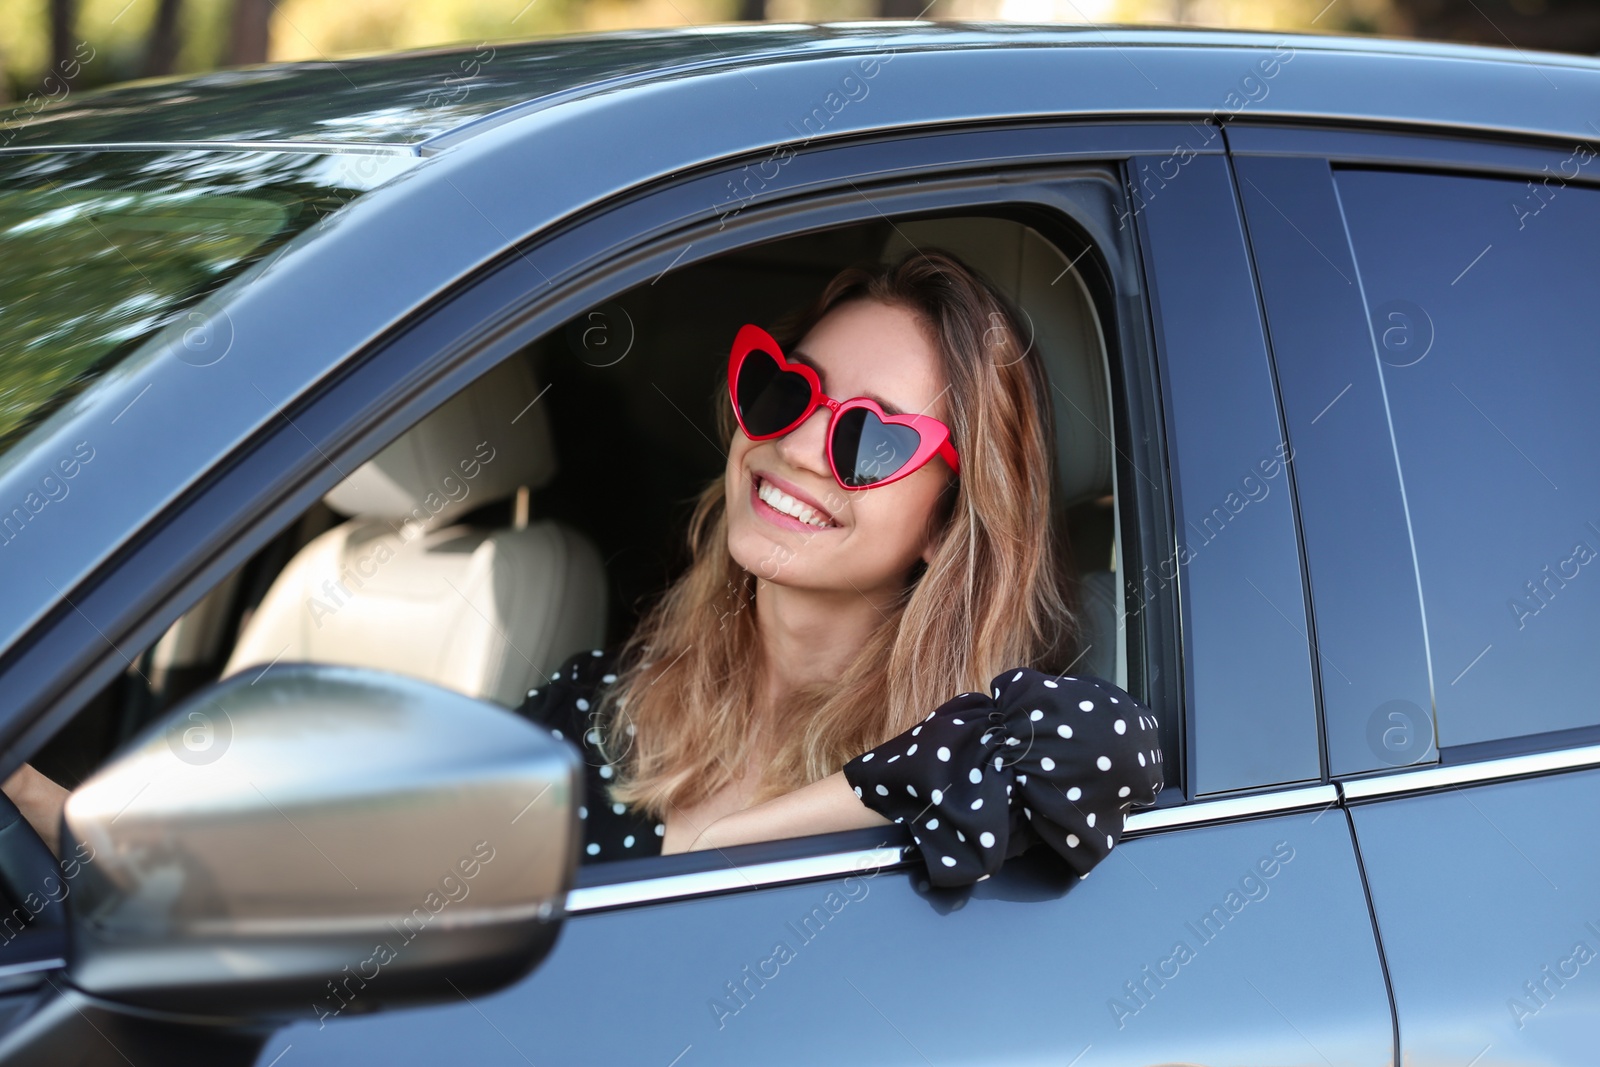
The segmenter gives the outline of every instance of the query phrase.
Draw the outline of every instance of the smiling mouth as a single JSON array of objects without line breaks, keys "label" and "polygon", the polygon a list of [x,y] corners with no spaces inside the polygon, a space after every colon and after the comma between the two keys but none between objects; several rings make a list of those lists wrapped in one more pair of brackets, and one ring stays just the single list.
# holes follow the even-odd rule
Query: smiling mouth
[{"label": "smiling mouth", "polygon": [[779,514],[796,520],[814,529],[830,529],[838,527],[838,523],[827,513],[798,500],[774,486],[758,473],[754,478],[757,499]]}]

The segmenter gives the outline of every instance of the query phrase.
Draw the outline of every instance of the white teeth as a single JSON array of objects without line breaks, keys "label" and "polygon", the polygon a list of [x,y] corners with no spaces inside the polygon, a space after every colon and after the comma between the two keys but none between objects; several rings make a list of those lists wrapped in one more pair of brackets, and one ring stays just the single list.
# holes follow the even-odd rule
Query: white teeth
[{"label": "white teeth", "polygon": [[759,485],[758,494],[759,498],[775,509],[817,528],[829,528],[832,524],[820,517],[814,509],[802,503],[763,480]]}]

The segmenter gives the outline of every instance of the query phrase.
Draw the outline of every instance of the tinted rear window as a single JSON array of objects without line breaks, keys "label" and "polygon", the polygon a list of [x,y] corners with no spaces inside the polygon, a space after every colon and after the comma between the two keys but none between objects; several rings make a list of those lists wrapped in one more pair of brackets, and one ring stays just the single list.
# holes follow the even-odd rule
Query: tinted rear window
[{"label": "tinted rear window", "polygon": [[1441,748],[1600,724],[1600,658],[1595,652],[1600,623],[1600,422],[1595,413],[1600,384],[1597,250],[1600,246],[1600,190],[1553,177],[1548,182],[1339,168],[1337,182],[1382,360],[1381,368],[1422,593]]}]

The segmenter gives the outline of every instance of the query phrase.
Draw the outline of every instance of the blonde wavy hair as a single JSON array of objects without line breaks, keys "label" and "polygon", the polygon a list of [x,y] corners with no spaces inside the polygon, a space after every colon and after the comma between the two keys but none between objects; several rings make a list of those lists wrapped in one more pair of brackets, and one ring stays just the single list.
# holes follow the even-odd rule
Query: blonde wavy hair
[{"label": "blonde wavy hair", "polygon": [[[962,466],[931,515],[932,562],[916,562],[900,595],[840,677],[818,680],[784,696],[787,735],[772,739],[777,753],[763,771],[753,804],[778,796],[837,772],[846,761],[909,728],[954,694],[983,690],[994,675],[1013,666],[1063,669],[1077,649],[1080,628],[1069,578],[1072,566],[1056,485],[1048,380],[1008,301],[952,253],[931,249],[911,252],[894,265],[851,265],[832,278],[812,303],[770,330],[787,351],[825,315],[845,301],[870,300],[913,310],[930,329],[948,386],[948,422]],[[600,747],[616,770],[610,797],[663,820],[670,808],[695,804],[734,782],[754,756],[748,724],[765,697],[763,652],[755,615],[755,577],[729,554],[724,475],[701,491],[688,526],[689,567],[657,599],[619,650],[617,678],[592,713],[600,728]],[[736,430],[724,373],[719,384],[718,428],[725,454]]]}]

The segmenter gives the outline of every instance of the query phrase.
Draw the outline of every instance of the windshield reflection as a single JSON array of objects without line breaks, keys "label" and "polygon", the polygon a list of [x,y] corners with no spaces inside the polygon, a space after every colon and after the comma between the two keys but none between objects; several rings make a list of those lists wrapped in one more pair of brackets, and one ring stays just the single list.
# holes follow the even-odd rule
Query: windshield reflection
[{"label": "windshield reflection", "polygon": [[302,231],[415,162],[411,156],[186,150],[69,152],[0,157],[0,454],[163,326]]}]

